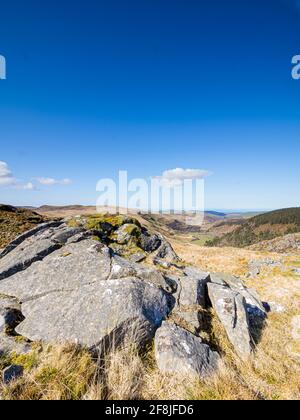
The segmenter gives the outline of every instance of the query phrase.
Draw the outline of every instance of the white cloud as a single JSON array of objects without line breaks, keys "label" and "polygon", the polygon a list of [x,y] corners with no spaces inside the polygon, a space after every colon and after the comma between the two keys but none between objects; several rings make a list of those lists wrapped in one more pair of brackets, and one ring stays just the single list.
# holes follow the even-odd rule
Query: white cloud
[{"label": "white cloud", "polygon": [[24,190],[28,190],[33,191],[38,189],[32,184],[34,183],[29,182],[25,184],[16,184],[15,187],[17,189]]},{"label": "white cloud", "polygon": [[[12,188],[14,189],[31,191],[38,190],[38,189],[33,182],[23,182],[20,180],[16,179],[11,170],[6,162],[0,160],[0,187]],[[67,178],[59,180],[54,178],[48,177],[40,177],[35,180],[40,184],[45,186],[62,185],[68,185],[73,184],[71,180]]]},{"label": "white cloud", "polygon": [[161,176],[152,177],[153,179],[158,180],[161,186],[169,187],[170,188],[182,185],[185,180],[191,180],[202,179],[213,174],[210,171],[201,169],[192,169],[174,168],[176,169],[167,170],[163,172]]},{"label": "white cloud", "polygon": [[13,175],[6,162],[2,161],[0,161],[0,186],[11,186],[15,184],[16,182],[15,177],[14,179]]},{"label": "white cloud", "polygon": [[36,187],[31,182],[25,183],[24,183],[20,181],[15,178],[7,163],[3,161],[0,161],[0,187],[7,187],[16,189],[21,190],[36,190]]},{"label": "white cloud", "polygon": [[40,177],[42,178],[37,178],[37,181],[42,185],[48,186],[59,185],[68,185],[72,184],[72,180],[71,180],[67,178],[60,180],[58,180],[54,178],[48,178]]}]

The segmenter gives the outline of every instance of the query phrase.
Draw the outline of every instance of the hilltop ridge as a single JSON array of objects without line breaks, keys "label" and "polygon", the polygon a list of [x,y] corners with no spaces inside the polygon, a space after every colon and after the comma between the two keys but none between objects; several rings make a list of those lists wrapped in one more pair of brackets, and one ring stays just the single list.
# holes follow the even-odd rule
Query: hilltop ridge
[{"label": "hilltop ridge", "polygon": [[244,247],[253,245],[265,241],[274,239],[286,235],[300,232],[300,207],[292,208],[281,209],[261,214],[253,217],[249,219],[245,219],[242,224],[238,226],[230,232],[228,232],[212,240],[207,242],[207,245],[212,246],[223,246]]}]

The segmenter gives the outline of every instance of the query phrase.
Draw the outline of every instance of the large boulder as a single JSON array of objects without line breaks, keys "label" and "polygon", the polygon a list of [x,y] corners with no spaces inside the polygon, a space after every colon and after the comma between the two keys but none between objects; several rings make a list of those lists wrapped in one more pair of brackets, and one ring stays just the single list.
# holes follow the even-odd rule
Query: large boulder
[{"label": "large boulder", "polygon": [[142,233],[140,239],[140,245],[142,249],[148,253],[151,253],[155,251],[160,247],[162,242],[160,237],[159,236],[155,234],[151,235],[144,229],[142,229]]},{"label": "large boulder", "polygon": [[251,260],[248,265],[249,269],[249,272],[247,273],[247,277],[254,278],[255,278],[261,274],[262,269],[268,267],[272,269],[276,267],[282,267],[282,262],[274,260],[275,259],[269,258],[264,258],[266,259],[258,260]]},{"label": "large boulder", "polygon": [[56,291],[23,303],[21,308],[26,319],[15,329],[19,334],[33,341],[40,340],[51,343],[74,343],[91,348],[105,346],[108,340],[118,344],[122,342],[127,338],[141,345],[145,344],[154,334],[156,329],[168,314],[169,308],[165,292],[151,285],[136,278],[127,278],[120,280],[113,280],[99,281],[89,284],[85,284],[69,290]]},{"label": "large boulder", "polygon": [[245,298],[240,293],[222,285],[214,283],[208,283],[208,292],[212,305],[225,329],[228,337],[235,349],[237,353],[242,359],[246,359],[251,355],[253,348],[253,341],[250,332],[249,321]]},{"label": "large boulder", "polygon": [[180,259],[174,250],[171,244],[167,241],[166,241],[162,235],[157,235],[159,238],[161,242],[159,247],[155,253],[155,258],[159,260],[165,260],[171,263],[179,262],[181,260]]},{"label": "large boulder", "polygon": [[[110,223],[112,235],[125,233],[138,239],[141,227],[131,219],[118,217],[103,219],[99,217],[83,223],[57,222],[45,224],[22,235],[5,249],[0,260],[0,323],[1,333],[0,350],[14,350],[18,347],[13,335],[20,334],[25,340],[55,343],[75,343],[91,348],[105,347],[108,342],[122,343],[127,337],[142,345],[150,339],[169,313],[174,304],[172,293],[176,284],[170,282],[155,268],[138,264],[117,256],[109,246],[108,235],[103,243],[97,233],[98,225]],[[112,240],[115,244],[115,235]]]},{"label": "large boulder", "polygon": [[91,239],[87,239],[79,242],[70,244],[50,254],[41,261],[36,262],[24,271],[22,271],[0,282],[0,293],[7,295],[16,297],[23,302],[30,299],[57,291],[73,290],[76,288],[86,284],[91,284],[101,280],[105,280],[109,277],[110,271],[110,258],[109,253],[105,252],[106,248],[100,243]]},{"label": "large boulder", "polygon": [[155,337],[155,355],[158,367],[162,373],[167,374],[176,373],[181,375],[185,375],[193,377],[204,378],[214,373],[217,369],[220,358],[218,354],[210,349],[208,345],[204,344],[200,338],[196,337],[192,334],[176,325],[165,321],[157,331]]}]

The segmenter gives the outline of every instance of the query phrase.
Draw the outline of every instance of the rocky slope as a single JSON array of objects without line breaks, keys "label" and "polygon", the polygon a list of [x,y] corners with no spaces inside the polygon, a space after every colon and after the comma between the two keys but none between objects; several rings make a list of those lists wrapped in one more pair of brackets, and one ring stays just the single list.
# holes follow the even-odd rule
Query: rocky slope
[{"label": "rocky slope", "polygon": [[164,373],[176,372],[201,377],[209,375],[217,370],[221,359],[222,348],[213,348],[209,339],[204,333],[210,320],[202,317],[203,312],[212,307],[221,321],[229,339],[238,356],[244,360],[251,356],[255,348],[255,341],[267,315],[265,307],[255,292],[245,287],[239,278],[223,274],[208,273],[186,264],[178,258],[172,247],[161,235],[151,233],[132,218],[124,216],[97,215],[86,217],[77,217],[64,221],[47,222],[21,235],[8,245],[0,255],[0,352],[28,352],[33,342],[38,341],[46,343],[73,343],[88,349],[94,354],[101,354],[130,340],[141,349],[154,340],[156,360],[159,369]]},{"label": "rocky slope", "polygon": [[270,240],[261,242],[253,245],[248,248],[251,250],[260,251],[264,251],[282,253],[294,253],[300,251],[300,233],[296,233],[294,234],[290,234]]}]

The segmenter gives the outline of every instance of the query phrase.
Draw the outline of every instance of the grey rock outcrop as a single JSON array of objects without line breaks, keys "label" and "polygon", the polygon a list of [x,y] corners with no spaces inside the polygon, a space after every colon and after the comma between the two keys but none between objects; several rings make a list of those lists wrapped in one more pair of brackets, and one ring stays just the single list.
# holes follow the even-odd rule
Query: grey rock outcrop
[{"label": "grey rock outcrop", "polygon": [[136,253],[135,253],[129,256],[128,257],[129,260],[134,263],[138,263],[143,261],[147,258],[147,254],[143,252],[138,252]]},{"label": "grey rock outcrop", "polygon": [[25,319],[16,329],[18,333],[33,341],[40,340],[51,343],[74,343],[91,348],[105,346],[105,340],[109,338],[118,343],[122,342],[126,337],[143,346],[154,334],[156,329],[168,314],[169,310],[167,299],[164,292],[156,287],[135,278],[128,278],[120,280],[99,281],[92,284],[86,284],[69,291],[59,291],[22,303],[22,309]]},{"label": "grey rock outcrop", "polygon": [[245,299],[247,312],[248,312],[250,322],[254,322],[255,323],[256,318],[259,318],[263,319],[266,317],[267,313],[264,306],[257,293],[254,289],[249,289],[244,287],[243,289],[239,290],[239,292]]},{"label": "grey rock outcrop", "polygon": [[264,307],[257,293],[252,289],[246,288],[244,284],[240,278],[228,274],[216,273],[210,273],[210,279],[212,283],[224,286],[229,288],[244,297],[246,302],[246,308],[248,313],[252,321],[256,317],[264,318],[266,316],[266,312]]},{"label": "grey rock outcrop", "polygon": [[172,263],[180,261],[179,257],[178,257],[170,243],[165,240],[162,235],[157,235],[160,240],[160,245],[158,249],[155,254],[155,258],[165,260]]},{"label": "grey rock outcrop", "polygon": [[15,274],[20,271],[22,271],[28,267],[34,262],[42,259],[49,254],[55,250],[60,248],[60,244],[54,243],[49,239],[42,239],[36,243],[26,246],[23,250],[19,250],[15,249],[1,260],[0,261],[0,280],[4,279]]},{"label": "grey rock outcrop", "polygon": [[225,329],[229,339],[239,356],[244,359],[249,357],[253,350],[253,341],[250,334],[249,321],[245,298],[237,292],[227,287],[218,284],[210,283],[208,285],[208,292],[212,305]]},{"label": "grey rock outcrop", "polygon": [[271,258],[264,258],[266,259],[258,260],[251,260],[249,263],[249,272],[247,273],[247,277],[254,278],[255,278],[260,275],[263,268],[266,267],[273,268],[278,267],[282,267],[282,263]]},{"label": "grey rock outcrop", "polygon": [[153,260],[154,265],[159,266],[157,267],[165,269],[167,270],[172,268],[173,267],[173,263],[170,262],[160,258],[156,257],[154,257]]},{"label": "grey rock outcrop", "polygon": [[208,345],[204,344],[201,339],[197,337],[185,330],[175,325],[165,321],[157,331],[155,337],[155,357],[160,371],[166,374],[175,373],[182,375],[205,378],[213,373],[217,370],[220,359],[219,355],[211,350]]},{"label": "grey rock outcrop", "polygon": [[73,290],[77,287],[87,284],[91,284],[100,280],[106,280],[110,273],[110,267],[111,263],[110,258],[106,253],[101,252],[104,246],[98,242],[91,239],[88,239],[77,243],[67,245],[62,249],[57,250],[40,261],[33,264],[26,270],[18,273],[0,282],[0,293],[11,296],[15,296],[18,300],[24,302],[39,296],[48,294],[57,291],[64,291]]},{"label": "grey rock outcrop", "polygon": [[73,236],[78,234],[81,230],[79,229],[70,228],[63,224],[57,225],[45,224],[42,229],[34,228],[30,234],[24,234],[15,241],[14,245],[10,244],[2,254],[0,258],[0,280],[4,279],[26,269],[33,263],[44,259],[48,255],[60,248]]},{"label": "grey rock outcrop", "polygon": [[210,276],[209,273],[202,271],[193,267],[187,267],[182,270],[184,275],[178,278],[174,278],[173,281],[177,283],[176,291],[174,292],[175,304],[173,312],[175,322],[187,329],[189,331],[198,336],[201,330],[202,324],[200,321],[201,317],[200,314],[200,310],[208,307],[209,303],[207,288],[207,284],[210,280]]},{"label": "grey rock outcrop", "polygon": [[267,252],[280,253],[286,254],[292,252],[292,253],[300,251],[300,233],[294,233],[292,234],[288,234],[281,237],[277,237],[274,239],[261,242],[257,244],[251,245],[249,248],[250,250]]},{"label": "grey rock outcrop", "polygon": [[21,321],[25,319],[21,311],[21,306],[16,299],[0,295],[0,356],[4,353],[8,353],[12,351],[18,354],[22,354],[26,353],[30,350],[30,346],[28,343],[20,341],[16,341],[14,337],[15,333],[15,329]]},{"label": "grey rock outcrop", "polygon": [[[1,328],[0,351],[9,351],[17,349],[22,352],[27,350],[27,344],[17,342],[13,336],[18,333],[26,340],[34,341],[75,343],[92,348],[106,346],[108,341],[122,342],[130,336],[142,345],[154,335],[156,329],[167,316],[172,308],[172,293],[174,284],[168,282],[158,270],[132,262],[113,254],[112,250],[102,243],[92,237],[93,232],[89,232],[82,227],[69,227],[66,223],[57,222],[43,225],[23,235],[7,248],[0,260],[0,322]],[[126,233],[133,230],[130,225],[124,224]],[[7,334],[8,328],[13,332],[12,337]]]},{"label": "grey rock outcrop", "polygon": [[249,263],[249,271],[247,275],[248,277],[253,278],[257,277],[261,272],[261,266],[253,262]]},{"label": "grey rock outcrop", "polygon": [[300,268],[292,267],[292,272],[298,276],[300,276]]},{"label": "grey rock outcrop", "polygon": [[142,233],[140,239],[140,245],[143,250],[149,253],[151,253],[155,251],[160,247],[162,242],[160,237],[157,235],[151,235],[146,231],[143,228]]},{"label": "grey rock outcrop", "polygon": [[[203,378],[217,369],[219,357],[200,337],[210,338],[206,323],[210,313],[209,308],[212,304],[238,354],[245,359],[252,352],[252,340],[248,322],[266,317],[266,310],[255,291],[246,288],[239,278],[221,273],[211,274],[192,267],[184,267],[171,245],[161,235],[151,234],[133,219],[124,217],[95,216],[90,224],[88,219],[78,219],[67,222],[51,222],[40,226],[20,236],[1,253],[0,260],[0,352],[14,351],[23,354],[31,349],[30,341],[41,341],[47,343],[72,343],[84,346],[98,353],[109,350],[110,346],[122,344],[128,340],[142,346],[152,340],[156,332],[155,345],[157,362],[163,372],[187,374]],[[145,259],[148,265],[139,263]],[[14,339],[19,334],[19,340]]]}]

